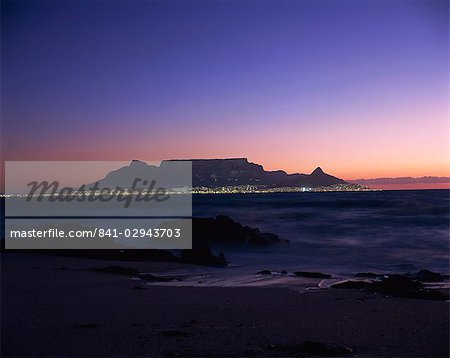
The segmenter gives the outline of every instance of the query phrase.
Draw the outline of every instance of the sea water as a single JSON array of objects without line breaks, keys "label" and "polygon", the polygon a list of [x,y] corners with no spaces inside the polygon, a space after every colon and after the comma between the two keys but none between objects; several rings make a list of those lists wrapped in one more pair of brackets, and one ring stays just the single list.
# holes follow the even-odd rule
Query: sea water
[{"label": "sea water", "polygon": [[268,232],[274,233],[291,242],[286,245],[278,245],[260,252],[231,252],[226,255],[232,264],[279,270],[312,270],[337,272],[356,272],[365,271],[388,272],[411,272],[421,269],[428,269],[445,273],[449,273],[449,190],[409,190],[405,191],[344,192],[320,192],[257,194],[195,195],[193,199],[193,212],[195,217],[213,217],[220,214],[225,214],[240,223]]},{"label": "sea water", "polygon": [[[449,274],[449,229],[450,211],[449,190],[407,190],[400,191],[350,192],[315,192],[293,193],[193,195],[193,217],[212,217],[223,214],[242,224],[268,232],[274,233],[291,243],[278,245],[259,250],[238,250],[225,252],[227,258],[230,262],[230,273],[251,274],[261,269],[276,271],[318,271],[340,275],[345,275],[365,271],[384,273],[389,272],[414,272],[423,268]],[[193,271],[208,274],[212,269],[193,267]],[[2,218],[4,214],[4,203],[2,198]],[[4,235],[4,228],[2,223],[2,238]]]}]

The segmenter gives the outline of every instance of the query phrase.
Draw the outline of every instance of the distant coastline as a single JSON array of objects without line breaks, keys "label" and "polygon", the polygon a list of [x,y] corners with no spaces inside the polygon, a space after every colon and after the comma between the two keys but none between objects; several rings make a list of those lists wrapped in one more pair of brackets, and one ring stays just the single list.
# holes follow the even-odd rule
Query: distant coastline
[{"label": "distant coastline", "polygon": [[369,187],[356,184],[337,184],[329,186],[309,187],[279,187],[257,186],[226,186],[209,188],[211,187],[196,187],[192,188],[192,194],[238,194],[253,193],[257,194],[276,193],[292,193],[315,192],[340,192],[381,191],[381,189],[374,189]]},{"label": "distant coastline", "polygon": [[348,183],[369,186],[372,188],[377,188],[385,190],[422,190],[445,189],[450,189],[450,177],[425,176],[423,177],[398,177],[390,178],[386,177],[380,178],[363,179],[347,180]]}]

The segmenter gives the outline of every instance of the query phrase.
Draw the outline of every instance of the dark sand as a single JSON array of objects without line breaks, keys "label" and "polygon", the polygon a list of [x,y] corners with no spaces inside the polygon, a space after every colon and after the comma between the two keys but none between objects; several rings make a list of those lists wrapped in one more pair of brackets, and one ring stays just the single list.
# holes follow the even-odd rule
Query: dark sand
[{"label": "dark sand", "polygon": [[128,263],[22,254],[2,254],[1,356],[37,356],[41,357],[64,356],[159,356],[170,355],[193,356],[291,356],[291,351],[274,350],[271,345],[295,345],[307,341],[317,341],[332,345],[350,347],[357,356],[377,356],[381,357],[404,356],[449,357],[449,302],[381,297],[356,290],[341,290],[331,289],[302,293],[284,288],[214,288],[150,286],[143,290],[134,289],[136,282],[125,276],[86,271],[87,268],[115,265],[134,267],[148,272],[174,269],[187,266],[170,263]]}]

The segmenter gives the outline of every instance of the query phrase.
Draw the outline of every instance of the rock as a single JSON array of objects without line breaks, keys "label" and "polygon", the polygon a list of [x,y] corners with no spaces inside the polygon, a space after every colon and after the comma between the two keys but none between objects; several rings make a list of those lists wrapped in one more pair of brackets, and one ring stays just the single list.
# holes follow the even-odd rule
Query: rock
[{"label": "rock", "polygon": [[448,294],[445,294],[440,291],[431,289],[426,289],[421,282],[412,279],[403,275],[390,275],[387,277],[383,278],[379,281],[374,282],[369,286],[369,290],[381,294],[397,297],[411,298],[431,300],[448,300]]},{"label": "rock", "polygon": [[269,270],[264,270],[260,271],[254,274],[266,275],[270,275],[273,273]]},{"label": "rock", "polygon": [[422,282],[440,282],[444,281],[446,277],[441,274],[424,269],[419,271],[412,275],[412,278]]},{"label": "rock", "polygon": [[97,272],[110,273],[122,275],[132,276],[136,276],[139,274],[138,270],[134,269],[135,268],[116,266],[106,266],[108,267],[98,268],[94,268],[90,269],[90,271]]},{"label": "rock", "polygon": [[218,215],[216,219],[206,218],[194,218],[192,223],[193,239],[193,244],[206,244],[211,247],[216,246],[231,248],[250,248],[266,247],[275,244],[287,243],[289,241],[281,239],[278,235],[270,233],[261,233],[258,229],[254,229],[237,223],[227,216],[223,215]]},{"label": "rock", "polygon": [[289,273],[285,270],[284,270],[280,272],[282,275],[286,275]]},{"label": "rock", "polygon": [[323,278],[325,279],[333,277],[329,274],[325,274],[318,272],[308,272],[298,271],[293,273],[298,277],[315,278]]},{"label": "rock", "polygon": [[225,256],[223,252],[219,252],[218,259],[218,260],[221,264],[226,265],[228,262],[225,257]]},{"label": "rock", "polygon": [[423,285],[419,282],[402,275],[391,275],[381,279],[380,281],[376,281],[370,284],[370,290],[379,293],[399,297],[404,296],[406,297],[413,293],[423,289]]},{"label": "rock", "polygon": [[192,249],[188,250],[182,250],[181,253],[180,261],[187,263],[202,265],[211,266],[227,266],[227,260],[222,252],[217,256],[213,255],[209,246],[205,244],[196,244]]},{"label": "rock", "polygon": [[404,275],[393,274],[383,277],[379,280],[370,282],[364,281],[345,281],[337,283],[331,286],[333,288],[356,289],[365,289],[370,292],[395,297],[410,298],[432,300],[439,300],[443,301],[448,300],[449,296],[448,293],[444,293],[438,290],[425,288],[423,284],[420,282]]}]

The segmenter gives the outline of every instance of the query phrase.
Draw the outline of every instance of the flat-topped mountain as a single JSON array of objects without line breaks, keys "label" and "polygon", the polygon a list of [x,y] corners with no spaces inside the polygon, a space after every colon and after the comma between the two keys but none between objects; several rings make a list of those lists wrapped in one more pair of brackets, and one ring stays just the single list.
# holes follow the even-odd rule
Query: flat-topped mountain
[{"label": "flat-topped mountain", "polygon": [[[262,165],[249,162],[246,158],[232,158],[228,159],[192,159],[192,164],[193,178],[192,182],[193,186],[217,187],[218,186],[250,185],[291,186],[313,187],[337,184],[344,184],[345,181],[325,173],[320,167],[316,168],[311,174],[288,174],[284,171],[280,170],[274,171],[265,171]],[[178,162],[184,160],[168,160],[163,162],[161,166],[168,162]]]},{"label": "flat-topped mountain", "polygon": [[[249,162],[246,158],[231,158],[229,159],[198,159],[166,160],[162,161],[160,167],[154,166],[138,160],[133,160],[130,165],[108,173],[104,179],[100,180],[100,185],[111,187],[117,186],[126,187],[134,178],[153,179],[164,178],[164,182],[168,185],[168,178],[170,178],[169,182],[173,181],[173,185],[176,186],[179,174],[179,170],[181,163],[192,162],[192,187],[215,187],[245,185],[262,185],[276,187],[310,187],[327,186],[337,184],[346,184],[344,180],[327,174],[319,167],[314,170],[311,174],[288,174],[284,171],[280,170],[276,171],[265,171],[262,165]],[[186,183],[186,179],[181,181]]]}]

